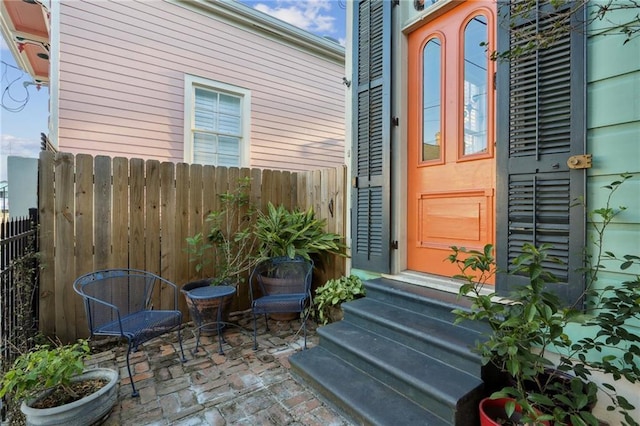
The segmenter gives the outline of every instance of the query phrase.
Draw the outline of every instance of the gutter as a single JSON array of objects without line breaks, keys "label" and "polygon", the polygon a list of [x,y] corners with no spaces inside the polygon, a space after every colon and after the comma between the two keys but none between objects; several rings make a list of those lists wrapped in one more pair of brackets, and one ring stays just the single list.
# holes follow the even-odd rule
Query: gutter
[{"label": "gutter", "polygon": [[270,37],[279,39],[289,44],[296,45],[339,63],[344,64],[345,60],[345,48],[337,43],[299,28],[233,0],[172,0],[176,3],[204,12],[209,15],[222,17]]}]

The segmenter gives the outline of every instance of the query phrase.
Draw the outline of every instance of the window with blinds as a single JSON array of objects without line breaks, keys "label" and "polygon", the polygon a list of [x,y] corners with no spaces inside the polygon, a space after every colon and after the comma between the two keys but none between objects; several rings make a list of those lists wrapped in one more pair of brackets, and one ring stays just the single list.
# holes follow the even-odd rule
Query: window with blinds
[{"label": "window with blinds", "polygon": [[242,121],[241,97],[202,88],[195,88],[194,117],[194,123],[192,133],[193,155],[193,162],[200,164],[232,167],[241,165]]}]

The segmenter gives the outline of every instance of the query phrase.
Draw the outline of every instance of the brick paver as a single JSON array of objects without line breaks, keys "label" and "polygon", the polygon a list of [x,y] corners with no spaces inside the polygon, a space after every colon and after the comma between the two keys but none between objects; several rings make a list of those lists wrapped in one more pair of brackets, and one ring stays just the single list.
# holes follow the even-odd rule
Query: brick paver
[{"label": "brick paver", "polygon": [[[231,314],[230,322],[235,323],[225,333],[224,355],[219,355],[217,336],[201,336],[199,352],[192,354],[196,339],[192,327],[188,325],[182,330],[185,353],[188,362],[179,363],[177,333],[156,339],[140,347],[131,357],[134,380],[141,396],[132,399],[125,358],[126,344],[93,355],[87,366],[99,366],[119,369],[121,378],[118,401],[104,425],[173,425],[186,426],[209,425],[223,426],[232,425],[301,425],[346,426],[352,424],[320,400],[309,390],[294,380],[289,371],[288,357],[303,347],[299,321],[270,322],[270,331],[266,334],[262,317],[259,321],[258,338],[259,350],[253,351],[252,320],[249,312]],[[314,346],[318,340],[313,323],[308,323],[308,347]]]}]

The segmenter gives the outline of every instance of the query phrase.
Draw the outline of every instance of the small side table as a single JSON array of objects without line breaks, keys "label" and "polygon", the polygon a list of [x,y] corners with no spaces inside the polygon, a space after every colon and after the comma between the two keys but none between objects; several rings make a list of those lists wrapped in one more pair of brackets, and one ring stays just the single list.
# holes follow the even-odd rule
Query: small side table
[{"label": "small side table", "polygon": [[[236,292],[236,288],[233,286],[228,286],[221,285],[217,286],[207,286],[201,287],[188,291],[188,297],[192,299],[207,299],[221,299],[218,309],[216,322],[219,344],[219,354],[224,354],[222,347],[223,339],[222,334],[223,325],[222,318],[224,304],[222,303],[223,299],[231,296]],[[203,318],[198,315],[198,317],[194,318],[197,324],[197,335],[196,346],[193,352],[197,352],[199,344],[201,330],[204,325]]]}]

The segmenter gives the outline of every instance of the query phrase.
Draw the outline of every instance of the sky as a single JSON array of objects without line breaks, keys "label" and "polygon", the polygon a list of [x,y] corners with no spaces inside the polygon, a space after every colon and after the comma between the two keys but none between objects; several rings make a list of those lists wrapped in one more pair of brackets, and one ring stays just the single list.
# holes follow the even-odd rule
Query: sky
[{"label": "sky", "polygon": [[[2,93],[0,113],[0,181],[7,180],[6,159],[7,155],[37,158],[40,148],[40,133],[48,134],[48,87],[44,86],[37,90],[29,75],[18,68],[9,50],[3,37],[0,37],[0,51],[2,79],[0,89]],[[346,36],[346,0],[240,0],[240,2],[317,35],[334,39],[344,45]]]}]

